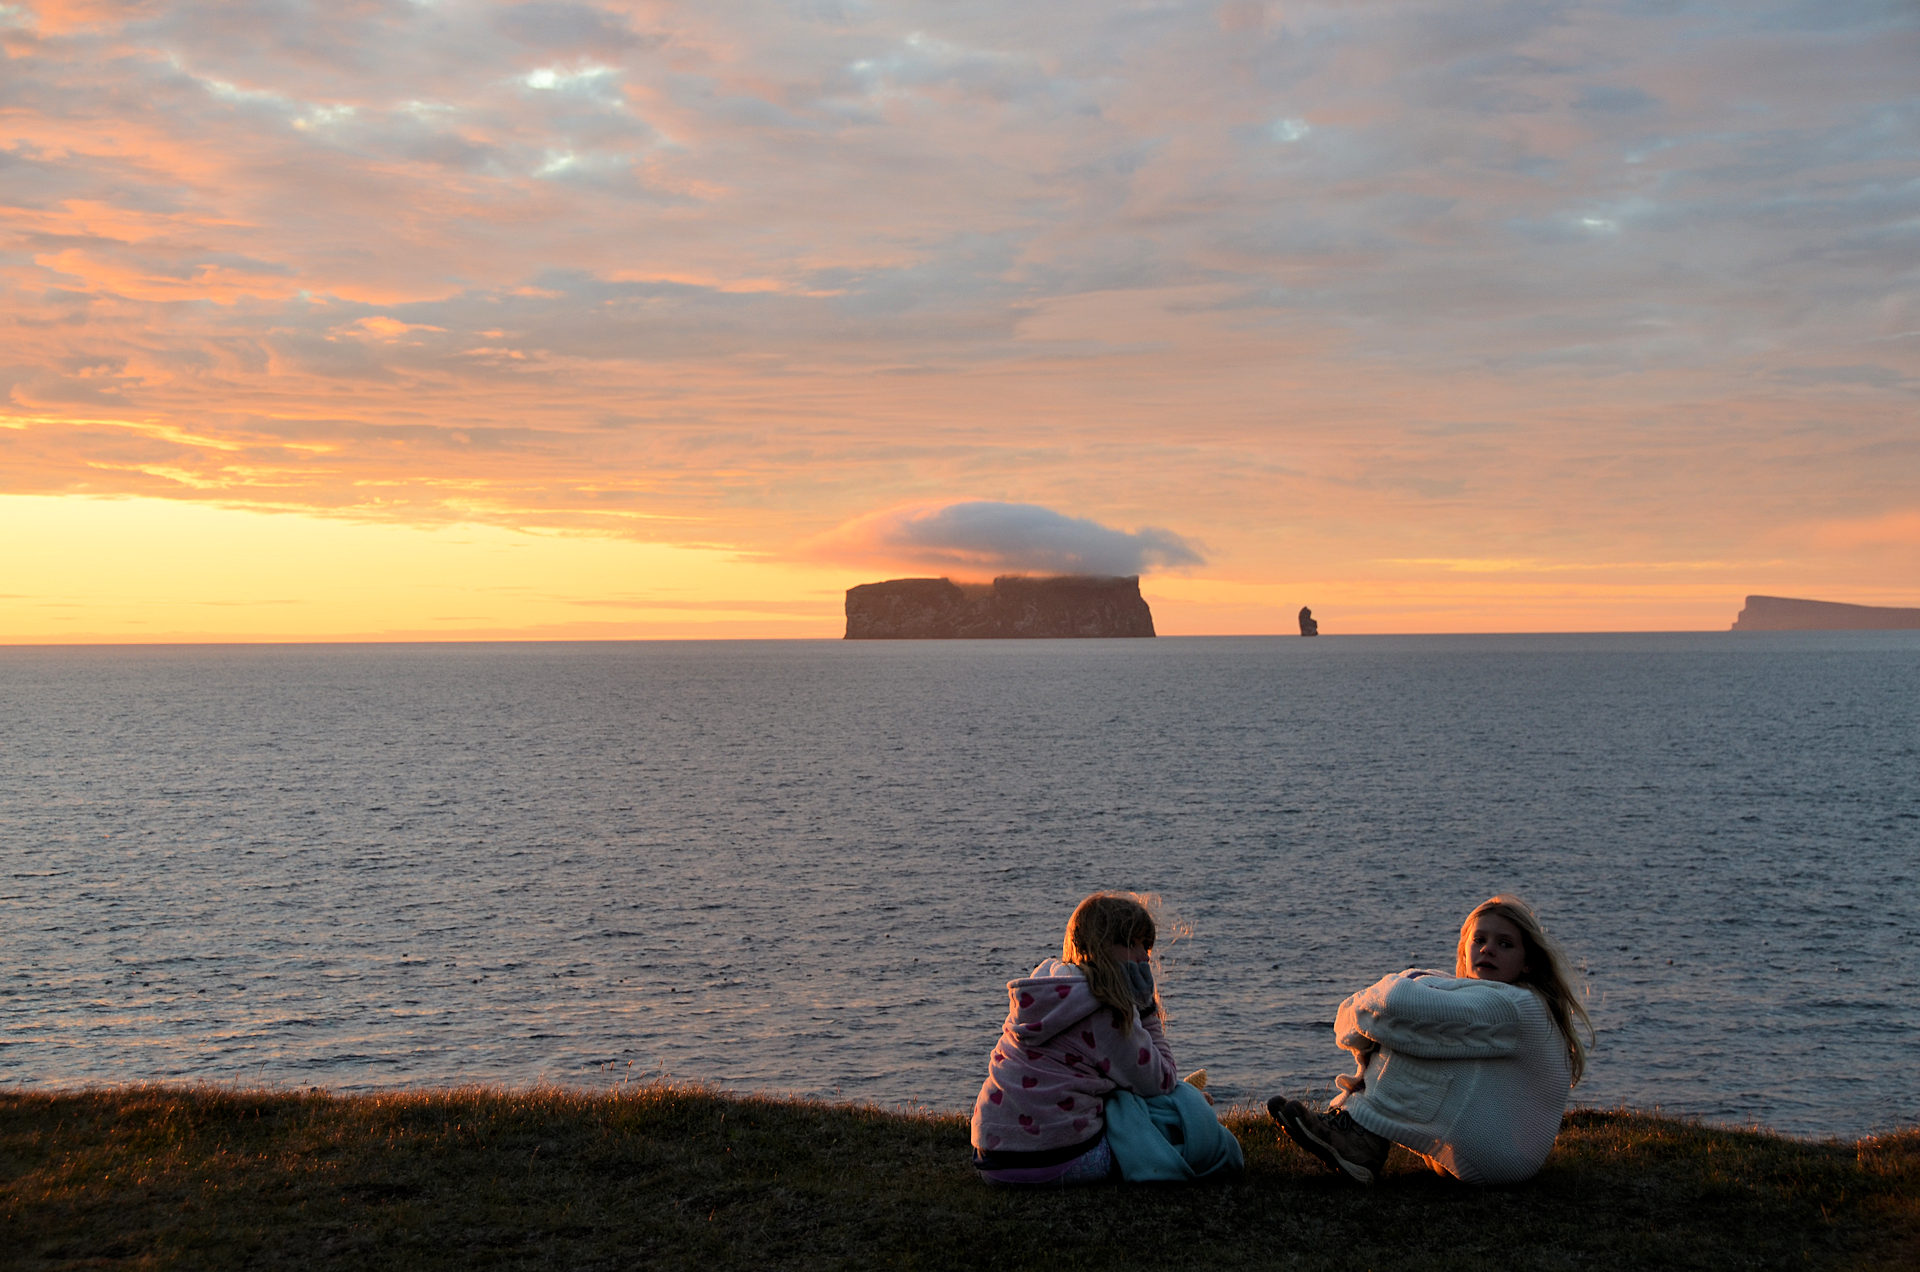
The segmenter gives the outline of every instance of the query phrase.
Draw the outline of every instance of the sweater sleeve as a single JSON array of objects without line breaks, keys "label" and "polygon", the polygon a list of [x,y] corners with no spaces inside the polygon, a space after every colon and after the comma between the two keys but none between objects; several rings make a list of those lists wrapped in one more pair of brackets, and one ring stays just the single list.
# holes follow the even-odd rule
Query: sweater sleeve
[{"label": "sweater sleeve", "polygon": [[1486,1058],[1513,1055],[1520,1042],[1520,1009],[1513,995],[1530,995],[1530,990],[1489,981],[1399,974],[1385,978],[1341,1003],[1334,1026],[1338,1045],[1361,1056],[1378,1046],[1412,1056],[1433,1059]]}]

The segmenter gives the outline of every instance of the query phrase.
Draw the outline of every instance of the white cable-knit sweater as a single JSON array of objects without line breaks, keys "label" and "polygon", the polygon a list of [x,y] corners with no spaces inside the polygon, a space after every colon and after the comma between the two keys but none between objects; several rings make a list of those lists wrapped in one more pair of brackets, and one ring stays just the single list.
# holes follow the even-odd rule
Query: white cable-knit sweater
[{"label": "white cable-knit sweater", "polygon": [[1363,1127],[1413,1150],[1437,1168],[1468,1182],[1512,1182],[1532,1177],[1544,1162],[1557,1134],[1569,1095],[1570,1073],[1565,1044],[1541,998],[1531,989],[1502,983],[1409,972],[1389,976],[1341,1003],[1335,1025],[1336,1042],[1356,1055],[1358,1073],[1337,1080],[1343,1092],[1332,1101]]}]

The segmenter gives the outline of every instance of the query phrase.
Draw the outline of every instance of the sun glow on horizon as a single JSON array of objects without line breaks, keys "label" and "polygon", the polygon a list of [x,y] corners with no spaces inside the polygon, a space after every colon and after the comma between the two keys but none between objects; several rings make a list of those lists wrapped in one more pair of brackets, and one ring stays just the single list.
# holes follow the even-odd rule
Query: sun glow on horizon
[{"label": "sun glow on horizon", "polygon": [[[16,550],[0,572],[0,644],[751,638],[837,638],[844,632],[844,589],[903,572],[763,557],[719,547],[648,543],[596,533],[524,530],[472,522],[419,526],[138,498],[0,496],[0,536]],[[1300,605],[1311,605],[1327,634],[1406,634],[1490,631],[1725,630],[1738,608],[1741,594],[1688,581],[1516,576],[1511,570],[1438,576],[1387,562],[1372,572],[1274,583],[1252,578],[1150,574],[1141,581],[1161,635],[1287,635]],[[1869,597],[1862,603],[1896,603],[1897,597]]]},{"label": "sun glow on horizon", "polygon": [[262,512],[159,499],[0,496],[0,538],[14,547],[12,562],[0,570],[0,643],[679,638],[839,635],[842,573],[754,563],[726,550],[639,542],[589,534],[536,533],[478,524],[419,526],[348,521],[287,512]]}]

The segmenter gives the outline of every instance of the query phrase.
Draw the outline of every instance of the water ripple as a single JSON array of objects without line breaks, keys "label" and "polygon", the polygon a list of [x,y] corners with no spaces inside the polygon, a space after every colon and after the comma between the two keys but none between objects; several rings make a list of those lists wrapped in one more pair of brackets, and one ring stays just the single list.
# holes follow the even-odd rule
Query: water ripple
[{"label": "water ripple", "polygon": [[0,650],[0,1082],[28,1085],[171,1078],[361,1089],[483,1081],[597,1084],[653,1072],[771,1090],[962,1108],[972,1100],[1012,977],[1056,949],[1065,915],[1084,892],[1108,885],[1159,892],[1194,933],[1166,951],[1165,982],[1175,1051],[1232,1099],[1327,1089],[1343,1067],[1329,1025],[1339,998],[1387,969],[1446,964],[1459,913],[1496,889],[1529,894],[1585,965],[1599,1045],[1581,1096],[1817,1135],[1920,1122],[1920,887],[1920,640],[1903,633],[852,644],[837,642]]}]

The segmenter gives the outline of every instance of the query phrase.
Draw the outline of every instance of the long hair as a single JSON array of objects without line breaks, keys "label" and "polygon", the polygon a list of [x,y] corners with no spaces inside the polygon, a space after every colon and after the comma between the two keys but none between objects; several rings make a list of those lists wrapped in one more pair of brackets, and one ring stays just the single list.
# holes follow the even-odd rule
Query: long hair
[{"label": "long hair", "polygon": [[1455,976],[1464,977],[1470,975],[1471,959],[1469,941],[1475,921],[1488,914],[1511,922],[1521,933],[1526,967],[1515,982],[1532,989],[1542,996],[1552,1019],[1565,1043],[1572,1084],[1578,1084],[1584,1072],[1588,1047],[1575,1028],[1576,1019],[1590,1042],[1594,1034],[1590,1018],[1575,989],[1568,959],[1561,945],[1549,935],[1531,906],[1519,897],[1503,894],[1491,898],[1474,908],[1462,923],[1456,949]]},{"label": "long hair", "polygon": [[1063,940],[1061,959],[1081,969],[1096,1000],[1111,1009],[1116,1029],[1126,1029],[1136,1009],[1121,961],[1113,954],[1113,946],[1127,947],[1137,942],[1152,951],[1158,930],[1150,905],[1151,898],[1132,893],[1100,892],[1083,899],[1070,917]]}]

